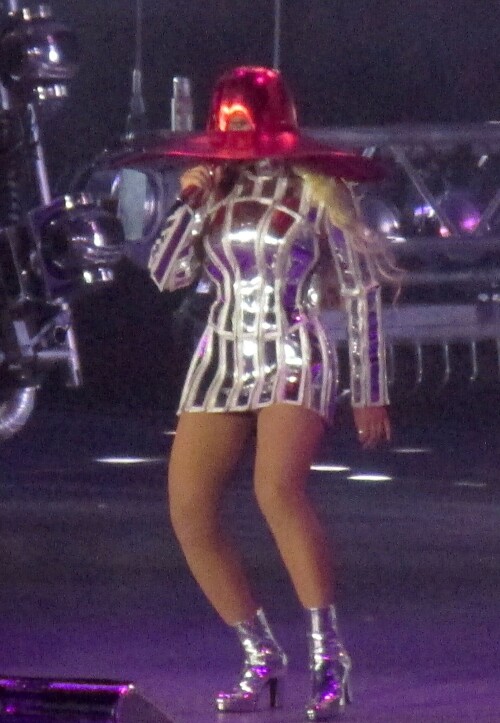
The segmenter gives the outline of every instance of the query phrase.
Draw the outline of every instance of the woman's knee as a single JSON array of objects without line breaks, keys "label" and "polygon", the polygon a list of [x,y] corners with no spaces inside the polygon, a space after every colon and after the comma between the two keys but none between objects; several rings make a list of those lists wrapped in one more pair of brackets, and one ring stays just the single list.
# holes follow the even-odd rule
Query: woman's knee
[{"label": "woman's knee", "polygon": [[172,527],[178,540],[184,547],[189,545],[191,547],[205,544],[207,539],[213,536],[218,524],[218,518],[216,510],[205,499],[185,498],[170,494],[169,497],[169,514]]},{"label": "woman's knee", "polygon": [[279,480],[266,479],[264,480],[256,480],[254,487],[254,491],[258,506],[264,516],[268,522],[276,524],[292,515],[299,512],[302,506],[308,504],[305,488],[304,484],[290,484],[289,480]]}]

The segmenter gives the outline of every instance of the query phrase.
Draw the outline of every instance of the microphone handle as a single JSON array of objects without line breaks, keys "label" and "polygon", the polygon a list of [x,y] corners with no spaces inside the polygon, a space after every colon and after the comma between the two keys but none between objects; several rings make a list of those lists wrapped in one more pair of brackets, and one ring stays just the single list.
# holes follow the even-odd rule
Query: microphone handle
[{"label": "microphone handle", "polygon": [[199,186],[194,185],[190,185],[183,189],[180,194],[179,199],[185,204],[190,206],[194,210],[201,206],[205,195],[205,190]]},{"label": "microphone handle", "polygon": [[190,185],[183,189],[178,196],[170,208],[167,214],[167,217],[173,214],[180,208],[184,206],[189,206],[191,210],[195,210],[201,206],[205,191],[201,187],[194,185]]},{"label": "microphone handle", "polygon": [[[206,189],[194,184],[184,188],[180,193],[169,213],[169,215],[182,206],[187,205],[193,210],[197,210],[203,203],[205,199]],[[222,176],[219,181],[219,187],[224,194],[229,193],[234,185],[237,179],[239,171],[236,165],[227,165],[224,169]]]}]

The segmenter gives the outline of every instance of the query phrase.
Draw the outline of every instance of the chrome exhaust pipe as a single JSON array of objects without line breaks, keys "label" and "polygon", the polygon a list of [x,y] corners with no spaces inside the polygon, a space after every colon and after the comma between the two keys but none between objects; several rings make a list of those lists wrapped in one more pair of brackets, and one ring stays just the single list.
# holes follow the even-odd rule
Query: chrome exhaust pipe
[{"label": "chrome exhaust pipe", "polygon": [[10,398],[0,404],[0,440],[5,440],[9,439],[18,433],[25,425],[34,410],[37,388],[32,386],[16,389],[11,392]]}]

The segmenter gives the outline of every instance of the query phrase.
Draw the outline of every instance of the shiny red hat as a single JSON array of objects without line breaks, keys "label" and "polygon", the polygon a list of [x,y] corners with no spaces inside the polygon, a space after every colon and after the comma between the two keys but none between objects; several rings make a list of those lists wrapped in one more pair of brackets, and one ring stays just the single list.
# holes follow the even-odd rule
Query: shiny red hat
[{"label": "shiny red hat", "polygon": [[163,157],[211,162],[250,161],[267,158],[275,159],[284,158],[321,173],[354,181],[366,181],[379,179],[382,174],[379,165],[372,160],[357,154],[337,150],[302,133],[298,127],[296,109],[292,96],[280,72],[274,69],[252,66],[240,66],[219,77],[213,92],[206,131],[202,133],[174,134],[164,140],[154,148],[144,149],[148,156],[159,154]]}]

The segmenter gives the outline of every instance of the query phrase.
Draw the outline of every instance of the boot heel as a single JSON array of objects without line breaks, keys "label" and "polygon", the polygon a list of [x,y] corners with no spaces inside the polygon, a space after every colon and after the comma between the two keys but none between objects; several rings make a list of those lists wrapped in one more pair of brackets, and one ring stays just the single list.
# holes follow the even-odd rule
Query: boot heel
[{"label": "boot heel", "polygon": [[273,677],[264,682],[250,686],[242,686],[228,693],[219,693],[216,699],[216,706],[219,712],[226,712],[239,713],[259,711],[264,710],[268,708],[272,709],[279,708],[283,705],[284,691],[284,683],[283,676],[279,677]]},{"label": "boot heel", "polygon": [[245,653],[243,668],[237,681],[231,690],[219,693],[215,700],[216,707],[219,712],[240,713],[249,712],[257,710],[262,706],[273,708],[277,707],[281,704],[283,681],[287,667],[287,657],[273,636],[265,617],[264,612],[260,609],[252,620],[236,624],[235,628]]}]

